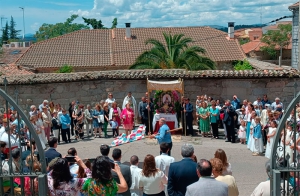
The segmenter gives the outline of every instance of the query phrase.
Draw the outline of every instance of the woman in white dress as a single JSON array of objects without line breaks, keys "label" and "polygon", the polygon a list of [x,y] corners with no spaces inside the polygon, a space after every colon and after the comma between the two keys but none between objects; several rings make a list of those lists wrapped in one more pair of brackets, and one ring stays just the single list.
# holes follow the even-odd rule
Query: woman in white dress
[{"label": "woman in white dress", "polygon": [[253,129],[256,125],[255,121],[256,113],[257,112],[253,111],[251,113],[251,117],[250,132],[249,141],[247,143],[247,148],[253,152],[254,152],[254,148],[255,146],[253,138]]},{"label": "woman in white dress", "polygon": [[276,121],[272,121],[270,125],[272,125],[267,129],[269,129],[267,137],[267,142],[266,146],[265,157],[269,158],[270,160],[271,154],[271,150],[273,146],[274,141],[274,137],[276,133],[277,125]]},{"label": "woman in white dress", "polygon": [[32,116],[31,115],[30,120],[36,132],[37,133],[41,143],[43,149],[47,148],[46,147],[42,137],[42,133],[40,129],[37,125],[36,123],[37,121],[37,116],[35,115],[36,116]]},{"label": "woman in white dress", "polygon": [[43,120],[41,112],[38,112],[37,118],[35,124],[36,122],[36,125],[39,130],[40,132],[41,130],[41,133],[39,137],[41,138],[41,142],[42,140],[45,145],[47,142],[44,130]]},{"label": "woman in white dress", "polygon": [[[290,165],[293,161],[293,149],[290,148],[290,147],[293,143],[293,130],[291,126],[288,126],[286,130],[285,139],[283,135],[284,133],[284,131],[282,131],[282,133],[280,145],[281,148],[277,148],[277,152],[279,157],[286,157],[288,155],[290,156],[289,163]],[[285,153],[284,155],[284,151],[285,149]]]}]

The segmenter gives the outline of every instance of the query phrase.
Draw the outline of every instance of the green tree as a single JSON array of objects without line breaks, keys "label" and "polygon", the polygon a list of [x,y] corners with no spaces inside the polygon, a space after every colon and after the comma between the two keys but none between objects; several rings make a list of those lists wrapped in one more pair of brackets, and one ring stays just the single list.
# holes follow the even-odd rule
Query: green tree
[{"label": "green tree", "polygon": [[103,26],[105,25],[103,25],[101,20],[97,21],[99,20],[93,18],[91,19],[86,18],[82,17],[82,18],[87,25],[91,25],[93,29],[105,29],[107,28]]},{"label": "green tree", "polygon": [[151,44],[154,46],[149,50],[144,52],[138,56],[135,63],[129,67],[132,69],[170,69],[183,68],[189,70],[198,70],[215,69],[215,63],[210,59],[201,55],[206,53],[205,49],[198,46],[187,46],[193,42],[192,38],[184,37],[184,34],[176,34],[173,36],[164,32],[163,35],[166,43],[166,47],[163,43],[155,39],[148,39],[145,44]]},{"label": "green tree", "polygon": [[267,46],[265,46],[261,47],[261,50],[267,52],[271,57],[272,58],[276,58],[276,49],[279,48],[280,50],[280,56],[282,56],[282,49],[288,46],[289,45],[292,32],[292,25],[290,24],[279,24],[278,27],[278,29],[274,30],[270,30],[262,37],[261,41],[267,44]]},{"label": "green tree", "polygon": [[19,32],[22,30],[16,30],[16,23],[11,15],[11,18],[9,28],[9,39],[15,40],[18,39]]},{"label": "green tree", "polygon": [[39,29],[36,33],[35,36],[37,39],[37,41],[41,41],[47,39],[56,37],[69,33],[80,30],[85,29],[89,29],[89,27],[88,26],[83,24],[73,23],[74,20],[78,18],[78,15],[71,15],[65,22],[61,23],[52,24],[48,24],[44,23]]},{"label": "green tree", "polygon": [[248,60],[244,59],[246,60],[240,61],[238,61],[238,62],[234,64],[234,70],[252,70],[253,68],[251,64],[250,64]]},{"label": "green tree", "polygon": [[113,18],[115,19],[113,20],[111,29],[116,28],[118,23],[117,20],[117,18]]},{"label": "green tree", "polygon": [[6,24],[4,28],[2,29],[1,44],[6,43],[7,43],[7,42],[9,38],[9,26],[7,21]]}]

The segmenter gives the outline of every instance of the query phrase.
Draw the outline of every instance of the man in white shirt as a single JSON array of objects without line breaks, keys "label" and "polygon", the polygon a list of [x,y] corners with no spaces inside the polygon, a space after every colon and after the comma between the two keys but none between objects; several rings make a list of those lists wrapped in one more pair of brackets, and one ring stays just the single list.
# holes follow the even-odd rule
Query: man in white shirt
[{"label": "man in white shirt", "polygon": [[160,148],[162,152],[162,154],[160,155],[155,157],[156,167],[157,168],[158,168],[165,173],[166,176],[168,176],[168,174],[169,168],[171,163],[175,162],[175,159],[167,154],[170,149],[168,143],[163,142],[163,143],[160,144]]},{"label": "man in white shirt", "polygon": [[[156,167],[157,168],[158,168],[162,171],[163,171],[166,176],[168,176],[169,168],[171,163],[175,162],[175,159],[172,157],[168,155],[170,148],[168,143],[163,142],[163,143],[160,144],[160,148],[162,152],[162,154],[158,156],[155,157]],[[166,196],[168,196],[167,185],[165,187],[165,192]]]},{"label": "man in white shirt", "polygon": [[[272,110],[275,111],[278,107],[282,106],[280,107],[283,108],[283,105],[281,101],[280,103],[280,98],[276,97],[275,99],[275,103],[274,101],[271,105]],[[279,105],[281,106],[278,106]]]},{"label": "man in white shirt", "polygon": [[44,100],[42,104],[39,105],[39,111],[42,112],[43,111],[43,107],[49,108],[48,107],[48,100]]},{"label": "man in white shirt", "polygon": [[132,182],[130,189],[131,196],[142,196],[143,194],[143,193],[141,189],[139,189],[139,183],[140,177],[139,177],[142,170],[143,169],[138,168],[139,160],[137,156],[135,155],[133,155],[130,159],[130,164],[131,164],[130,168],[131,172]]}]

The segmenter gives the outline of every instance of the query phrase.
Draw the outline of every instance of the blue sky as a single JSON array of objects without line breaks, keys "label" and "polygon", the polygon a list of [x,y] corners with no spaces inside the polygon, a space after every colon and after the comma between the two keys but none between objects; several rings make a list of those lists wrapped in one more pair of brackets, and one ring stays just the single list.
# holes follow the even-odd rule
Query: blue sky
[{"label": "blue sky", "polygon": [[[0,16],[9,19],[13,16],[17,24],[17,29],[23,30],[22,10],[18,7],[24,7],[25,12],[25,33],[35,33],[43,23],[48,23],[52,24],[65,21],[71,14],[77,14],[84,17],[101,19],[105,26],[110,27],[113,18],[118,17],[118,27],[123,28],[125,22],[131,22],[133,27],[155,27],[178,26],[193,26],[216,25],[226,26],[229,21],[237,22],[236,24],[260,24],[260,13],[262,13],[262,22],[266,23],[280,17],[293,14],[288,10],[288,6],[296,2],[296,0],[202,0],[0,0]],[[75,22],[82,23],[82,19],[79,19]]]}]

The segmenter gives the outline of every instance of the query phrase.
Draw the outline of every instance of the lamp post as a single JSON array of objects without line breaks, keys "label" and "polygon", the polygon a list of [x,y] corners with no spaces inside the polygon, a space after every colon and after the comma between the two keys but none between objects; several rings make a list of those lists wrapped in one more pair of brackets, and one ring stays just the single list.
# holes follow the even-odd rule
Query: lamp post
[{"label": "lamp post", "polygon": [[18,8],[22,9],[23,13],[23,42],[25,39],[25,24],[24,11],[24,7],[20,7]]}]

